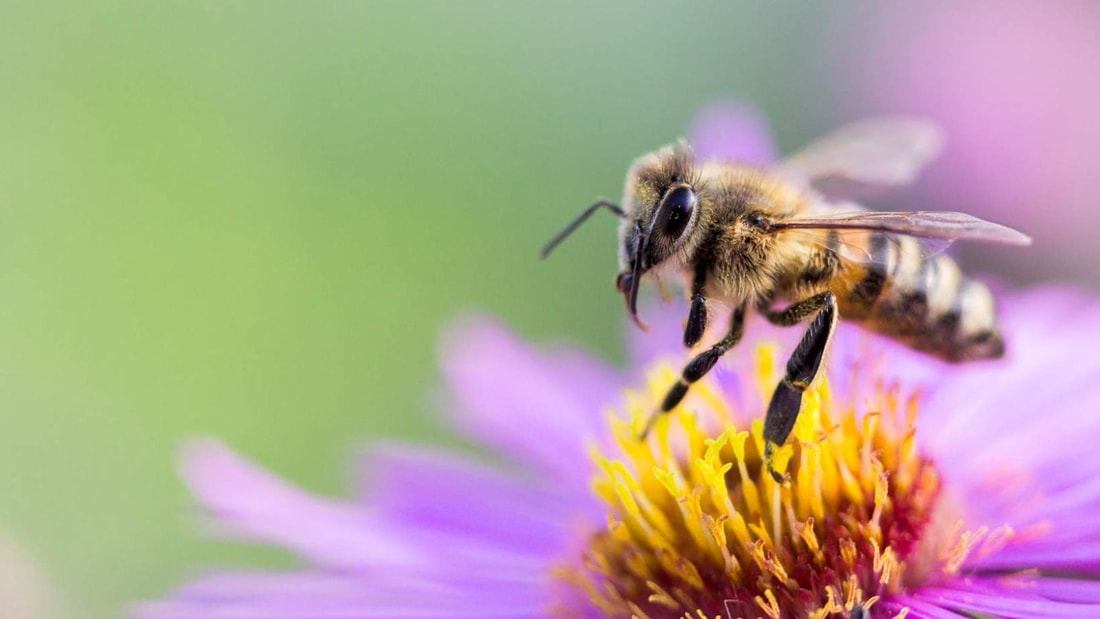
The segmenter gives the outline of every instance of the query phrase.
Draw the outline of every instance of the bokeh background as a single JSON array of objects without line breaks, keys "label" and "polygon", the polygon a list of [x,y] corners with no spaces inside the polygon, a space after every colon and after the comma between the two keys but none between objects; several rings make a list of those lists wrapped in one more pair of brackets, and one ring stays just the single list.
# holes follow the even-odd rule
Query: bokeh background
[{"label": "bokeh background", "polygon": [[1,617],[114,617],[126,601],[161,595],[202,565],[289,560],[273,552],[202,542],[173,466],[180,444],[189,437],[212,434],[306,487],[327,493],[345,493],[348,459],[371,440],[449,441],[433,411],[437,336],[457,315],[491,311],[534,340],[571,339],[617,359],[624,320],[614,289],[614,222],[597,218],[546,264],[535,259],[539,244],[596,196],[618,197],[625,168],[634,157],[685,133],[699,107],[723,98],[750,102],[769,118],[781,149],[788,150],[845,121],[876,113],[920,113],[939,119],[949,130],[948,152],[919,186],[874,203],[878,207],[966,210],[1025,229],[1038,240],[1032,250],[964,249],[965,262],[1013,284],[1056,278],[1100,286],[1100,4],[1090,2],[823,4],[708,1],[690,3],[580,2],[193,2],[3,3],[0,10],[0,587]]}]

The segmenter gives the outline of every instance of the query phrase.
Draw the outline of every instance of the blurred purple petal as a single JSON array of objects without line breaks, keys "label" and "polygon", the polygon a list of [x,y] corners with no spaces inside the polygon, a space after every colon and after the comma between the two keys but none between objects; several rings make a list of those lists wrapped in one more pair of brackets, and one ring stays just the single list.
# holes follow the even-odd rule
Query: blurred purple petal
[{"label": "blurred purple petal", "polygon": [[644,371],[657,361],[668,358],[670,353],[682,349],[682,325],[687,316],[688,308],[687,302],[679,297],[669,302],[661,302],[655,299],[646,299],[640,303],[639,313],[651,328],[649,332],[643,331],[631,322],[625,326],[625,337],[627,348],[627,356],[631,367]]},{"label": "blurred purple petal", "polygon": [[432,619],[485,617],[501,619],[544,616],[545,586],[542,582],[519,587],[503,578],[495,581],[487,575],[479,587],[459,586],[416,578],[396,579],[385,576],[369,580],[352,575],[327,572],[270,573],[230,572],[206,577],[178,591],[176,602],[143,604],[133,608],[132,616],[168,619],[298,619],[305,617],[332,619],[390,619],[401,617]]},{"label": "blurred purple petal", "polygon": [[594,437],[602,423],[605,408],[618,402],[622,396],[614,371],[589,356],[575,351],[552,353],[536,351],[494,323],[480,320],[468,322],[452,331],[443,343],[442,368],[452,396],[449,407],[457,428],[479,441],[515,458],[535,466],[566,485],[584,485],[588,475],[586,445],[577,437]]},{"label": "blurred purple petal", "polygon": [[777,159],[776,148],[767,124],[755,108],[743,103],[727,102],[717,102],[706,107],[697,115],[690,132],[690,142],[698,160],[704,161],[713,159],[735,161],[742,163],[764,166],[774,163]]},{"label": "blurred purple petal", "polygon": [[1100,603],[1100,582],[1074,579],[1043,577],[1028,577],[1026,582],[1045,597],[1053,600],[1077,603]]},{"label": "blurred purple petal", "polygon": [[416,557],[405,543],[376,534],[364,510],[346,503],[327,500],[309,494],[257,467],[215,440],[207,439],[189,444],[183,460],[182,474],[197,501],[215,520],[220,532],[251,540],[286,547],[323,565],[346,567],[358,565],[405,564],[415,561]]},{"label": "blurred purple petal", "polygon": [[[1089,448],[1082,440],[1098,427],[1092,415],[1064,415],[1056,425],[1037,411],[1086,409],[1100,394],[1095,378],[1100,374],[1100,358],[1086,355],[1076,357],[1075,363],[1065,363],[1065,351],[1073,349],[1083,333],[1100,333],[1100,307],[1095,300],[1081,298],[1080,294],[1038,291],[1021,295],[1012,295],[1003,316],[1004,329],[1012,335],[1008,360],[974,364],[957,380],[946,381],[928,399],[926,420],[935,420],[938,432],[927,439],[947,466],[959,465],[984,471],[983,460],[995,465],[1006,451],[1020,454],[1014,462],[1021,468],[1034,468],[1051,459],[1062,460],[1075,448]],[[1059,451],[1033,449],[1036,445],[1059,444]],[[994,426],[1009,426],[1013,432],[990,433]],[[981,388],[995,381],[999,389]]]},{"label": "blurred purple petal", "polygon": [[570,521],[576,519],[579,506],[575,493],[554,493],[533,477],[520,478],[460,457],[409,448],[389,448],[369,455],[360,468],[364,475],[365,501],[383,517],[406,526],[450,534],[473,543],[521,551],[528,554],[552,557],[559,552],[572,532]]}]

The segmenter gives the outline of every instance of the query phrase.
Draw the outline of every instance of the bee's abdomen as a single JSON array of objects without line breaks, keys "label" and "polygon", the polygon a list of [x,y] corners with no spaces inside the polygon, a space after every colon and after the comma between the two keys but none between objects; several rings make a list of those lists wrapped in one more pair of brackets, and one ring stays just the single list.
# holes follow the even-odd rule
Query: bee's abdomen
[{"label": "bee's abdomen", "polygon": [[1004,352],[1004,344],[998,330],[994,297],[987,286],[966,276],[951,258],[941,254],[923,260],[920,243],[913,238],[873,232],[868,248],[871,259],[858,276],[846,278],[848,290],[839,292],[842,316],[862,323],[867,327],[949,361],[957,361],[1001,357]]}]

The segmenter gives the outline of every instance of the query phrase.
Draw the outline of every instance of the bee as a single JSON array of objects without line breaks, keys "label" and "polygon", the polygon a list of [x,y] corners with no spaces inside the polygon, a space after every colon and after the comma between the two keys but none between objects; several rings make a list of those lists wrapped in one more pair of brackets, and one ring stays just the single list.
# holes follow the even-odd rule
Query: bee
[{"label": "bee", "polygon": [[619,217],[619,273],[614,281],[634,322],[646,329],[637,312],[638,289],[644,277],[681,279],[691,302],[682,337],[685,347],[694,348],[708,330],[711,300],[733,308],[723,336],[688,362],[641,434],[643,440],[657,417],[674,409],[690,390],[742,337],[747,313],[756,312],[775,325],[792,326],[808,321],[808,329],[790,356],[783,376],[770,399],[764,423],[765,467],[778,482],[784,480],[771,465],[771,456],[789,437],[801,407],[803,394],[816,377],[839,318],[849,321],[950,362],[997,358],[1006,352],[989,287],[965,275],[951,258],[938,251],[957,239],[1023,246],[1031,239],[1016,230],[959,212],[875,212],[835,196],[837,186],[863,189],[907,185],[938,153],[942,141],[935,125],[911,119],[874,119],[842,127],[769,169],[727,161],[698,161],[684,140],[638,158],[628,170],[622,204],[601,200],[588,207],[543,248],[543,258],[598,210],[605,209]]}]

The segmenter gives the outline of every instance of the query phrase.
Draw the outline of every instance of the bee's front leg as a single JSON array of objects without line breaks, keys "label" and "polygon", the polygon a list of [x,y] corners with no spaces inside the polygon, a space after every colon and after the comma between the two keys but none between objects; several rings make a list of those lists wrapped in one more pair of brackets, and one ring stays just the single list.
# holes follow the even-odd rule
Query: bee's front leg
[{"label": "bee's front leg", "polygon": [[770,475],[779,483],[784,479],[772,466],[771,457],[775,449],[784,444],[793,428],[801,407],[802,395],[816,377],[829,342],[835,330],[838,314],[836,296],[831,292],[825,292],[796,303],[781,311],[766,311],[765,315],[771,323],[783,326],[790,326],[815,313],[815,317],[806,333],[788,360],[785,375],[773,393],[766,415],[763,433],[765,441],[765,466]]},{"label": "bee's front leg", "polygon": [[668,391],[661,405],[660,410],[651,416],[643,430],[640,438],[644,440],[658,417],[674,409],[683,399],[692,383],[696,382],[708,373],[722,356],[740,341],[744,332],[744,323],[746,304],[742,304],[733,312],[729,330],[724,338],[708,349],[694,357],[684,368],[680,378]]},{"label": "bee's front leg", "polygon": [[695,280],[691,288],[691,311],[687,312],[687,322],[684,326],[684,346],[690,348],[703,339],[703,334],[706,330],[706,296],[702,290],[706,282],[706,270],[698,267],[695,271]]}]

